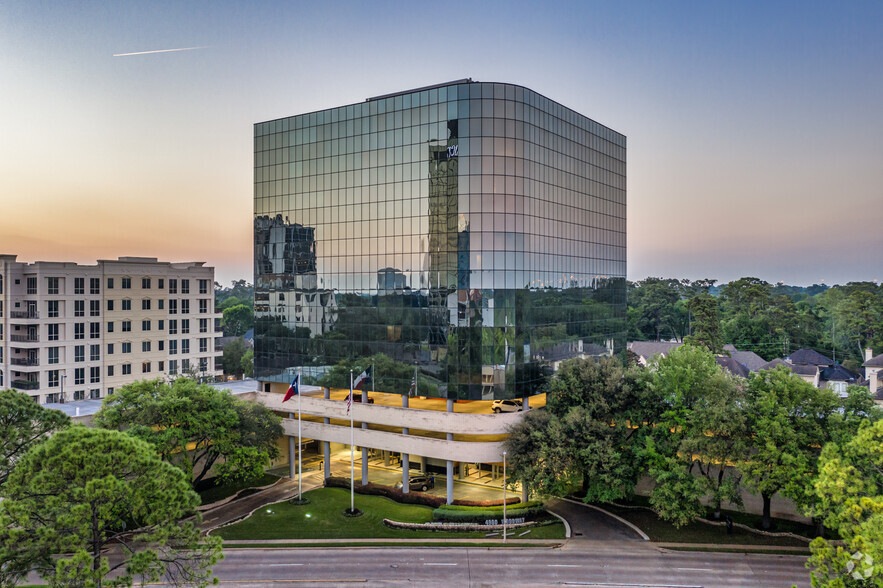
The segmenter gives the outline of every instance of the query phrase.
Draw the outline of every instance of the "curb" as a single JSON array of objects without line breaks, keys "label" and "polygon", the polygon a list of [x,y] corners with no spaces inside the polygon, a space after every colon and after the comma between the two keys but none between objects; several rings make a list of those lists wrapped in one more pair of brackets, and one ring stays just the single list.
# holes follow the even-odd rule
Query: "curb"
[{"label": "curb", "polygon": [[568,498],[560,498],[560,500],[590,508],[600,512],[614,519],[627,526],[637,533],[644,541],[650,541],[649,536],[634,524],[622,518],[599,507],[581,502],[578,502]]}]

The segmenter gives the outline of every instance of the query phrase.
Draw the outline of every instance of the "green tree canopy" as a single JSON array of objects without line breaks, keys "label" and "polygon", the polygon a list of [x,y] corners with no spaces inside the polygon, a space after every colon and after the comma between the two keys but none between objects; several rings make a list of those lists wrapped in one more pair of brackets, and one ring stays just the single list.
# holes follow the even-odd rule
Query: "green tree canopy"
[{"label": "green tree canopy", "polygon": [[683,339],[686,344],[704,346],[713,354],[723,354],[724,339],[721,330],[717,299],[709,294],[702,293],[691,298],[687,305],[692,317],[691,334]]},{"label": "green tree canopy", "polygon": [[223,318],[224,332],[226,336],[243,336],[250,328],[254,327],[254,312],[252,304],[239,304],[239,305],[228,307],[223,310]]},{"label": "green tree canopy", "polygon": [[70,422],[69,417],[60,411],[47,409],[37,404],[29,395],[13,390],[0,390],[0,488],[5,483],[16,462],[34,445],[42,440],[50,433],[67,427]]},{"label": "green tree canopy", "polygon": [[825,524],[836,531],[845,542],[845,546],[833,546],[823,538],[816,538],[811,545],[812,556],[806,565],[813,569],[813,586],[883,586],[883,420],[870,424],[867,420],[854,438],[840,445],[833,443],[826,445],[819,460],[819,473],[814,489],[818,499],[818,511],[824,518]]},{"label": "green tree canopy", "polygon": [[[206,477],[216,463],[228,463],[220,472],[224,476],[248,480],[260,477],[271,459],[278,455],[277,439],[283,434],[280,417],[260,404],[238,400],[227,391],[186,378],[179,378],[168,384],[161,380],[141,381],[122,387],[112,396],[107,397],[94,419],[98,426],[125,431],[152,444],[163,459],[177,465],[193,478],[193,483],[197,484]],[[249,459],[237,459],[244,454]]]},{"label": "green tree canopy", "polygon": [[150,445],[121,432],[76,426],[63,430],[29,451],[16,467],[3,490],[0,502],[0,585],[11,586],[30,572],[36,572],[55,586],[131,586],[135,580],[204,586],[210,583],[211,568],[221,556],[221,540],[212,537],[202,540],[196,525],[201,519],[196,510],[200,499],[191,489],[186,476],[178,469],[160,460]]},{"label": "green tree canopy", "polygon": [[225,374],[240,376],[243,372],[243,366],[242,361],[248,349],[244,340],[241,336],[224,344],[222,359]]}]

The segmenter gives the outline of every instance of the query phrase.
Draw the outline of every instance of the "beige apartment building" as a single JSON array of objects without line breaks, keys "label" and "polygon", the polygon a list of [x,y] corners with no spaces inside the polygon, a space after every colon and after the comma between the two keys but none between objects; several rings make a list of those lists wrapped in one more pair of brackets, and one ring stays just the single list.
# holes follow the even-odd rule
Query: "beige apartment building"
[{"label": "beige apartment building", "polygon": [[169,263],[143,257],[121,257],[116,260],[99,260],[95,266],[65,262],[18,262],[15,255],[0,255],[0,389],[15,388],[30,395],[40,404],[106,397],[119,387],[141,379],[170,378],[183,374],[212,378],[222,374],[220,351],[215,349],[215,340],[220,337],[220,315],[214,311],[214,268],[204,266],[204,262]]}]

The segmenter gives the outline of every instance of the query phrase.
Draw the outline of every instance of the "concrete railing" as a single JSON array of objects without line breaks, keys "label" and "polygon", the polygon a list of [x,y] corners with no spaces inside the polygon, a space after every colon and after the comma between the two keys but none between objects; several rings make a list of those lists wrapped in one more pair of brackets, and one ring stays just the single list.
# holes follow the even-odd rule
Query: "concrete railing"
[{"label": "concrete railing", "polygon": [[[351,433],[354,445],[445,460],[458,461],[470,463],[494,463],[502,461],[503,441],[481,442],[455,441],[368,429],[354,428]],[[302,437],[348,445],[351,438],[350,426],[318,423],[311,421],[302,421]],[[296,436],[298,432],[298,424],[296,419],[283,419],[283,427],[286,435]]]},{"label": "concrete railing", "polygon": [[[360,403],[356,402],[352,404],[353,417],[355,421],[400,428],[405,427],[412,429],[467,435],[500,435],[507,434],[511,426],[521,422],[525,413],[479,414],[449,412]],[[304,395],[300,399],[292,398],[283,405],[283,395],[276,393],[257,392],[254,399],[275,411],[296,413],[299,401],[304,415],[315,416],[333,419],[349,420],[350,416],[346,413],[346,403],[339,400],[329,400]]]}]

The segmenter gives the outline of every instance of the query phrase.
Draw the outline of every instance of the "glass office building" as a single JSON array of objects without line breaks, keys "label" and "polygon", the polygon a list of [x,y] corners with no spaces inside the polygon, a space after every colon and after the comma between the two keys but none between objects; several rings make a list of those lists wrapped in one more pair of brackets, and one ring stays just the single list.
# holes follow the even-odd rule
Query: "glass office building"
[{"label": "glass office building", "polygon": [[[372,98],[361,103],[255,124],[254,139],[255,375],[263,381],[287,382],[299,366],[309,377],[319,377],[336,365],[377,363],[375,383],[378,391],[465,400],[525,397],[538,393],[561,359],[615,353],[625,345],[626,207],[626,137],[531,90],[517,85],[460,81]],[[376,363],[376,353],[389,359]]]}]

